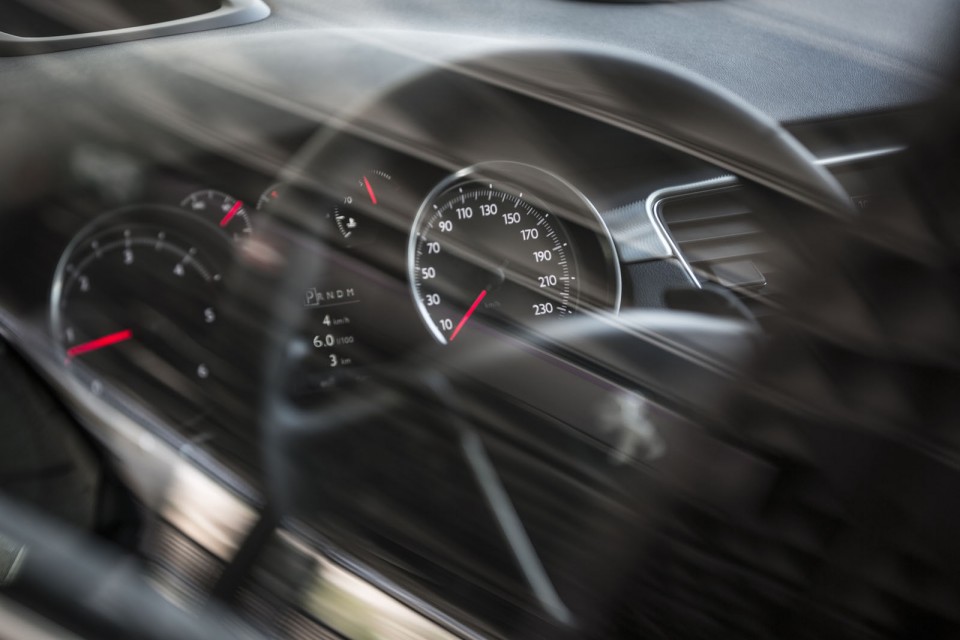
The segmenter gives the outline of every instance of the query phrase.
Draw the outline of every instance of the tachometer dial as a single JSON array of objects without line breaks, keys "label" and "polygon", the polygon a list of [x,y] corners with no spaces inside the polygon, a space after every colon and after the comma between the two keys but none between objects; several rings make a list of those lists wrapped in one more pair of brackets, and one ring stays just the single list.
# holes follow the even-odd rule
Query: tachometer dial
[{"label": "tachometer dial", "polygon": [[252,225],[249,213],[244,202],[222,192],[213,190],[202,190],[191,194],[181,202],[181,206],[202,216],[225,231],[235,240],[240,240],[252,233]]},{"label": "tachometer dial", "polygon": [[[54,333],[61,343],[66,367],[80,367],[92,391],[99,392],[107,382],[123,385],[138,394],[170,398],[169,389],[177,391],[176,397],[196,400],[190,410],[196,412],[200,388],[217,377],[221,368],[210,350],[219,320],[218,300],[221,277],[218,259],[209,245],[198,245],[195,233],[185,232],[174,222],[185,215],[174,209],[150,210],[163,215],[163,222],[154,222],[147,210],[133,210],[99,222],[80,235],[61,260],[52,296],[52,320]],[[212,234],[214,241],[226,243]]]},{"label": "tachometer dial", "polygon": [[[475,316],[486,316],[531,328],[551,319],[567,317],[585,306],[615,311],[619,303],[619,271],[608,233],[589,203],[569,185],[543,171],[513,163],[484,165],[457,175],[440,185],[421,207],[411,236],[408,253],[408,267],[415,300],[423,318],[434,337],[443,345],[456,339]],[[536,194],[526,191],[531,186],[539,190]],[[508,182],[502,175],[513,176]]]}]

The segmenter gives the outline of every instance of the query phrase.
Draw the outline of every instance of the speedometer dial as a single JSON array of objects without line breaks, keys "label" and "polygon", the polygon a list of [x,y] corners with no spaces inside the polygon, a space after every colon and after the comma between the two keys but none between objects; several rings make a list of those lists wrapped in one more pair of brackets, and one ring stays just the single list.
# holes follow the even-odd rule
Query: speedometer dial
[{"label": "speedometer dial", "polygon": [[589,203],[568,184],[542,171],[514,163],[484,165],[457,175],[439,186],[420,209],[410,241],[408,263],[414,296],[424,321],[436,339],[443,344],[454,341],[476,316],[485,316],[532,329],[549,320],[567,317],[586,306],[616,311],[619,301],[619,272],[609,235]]}]

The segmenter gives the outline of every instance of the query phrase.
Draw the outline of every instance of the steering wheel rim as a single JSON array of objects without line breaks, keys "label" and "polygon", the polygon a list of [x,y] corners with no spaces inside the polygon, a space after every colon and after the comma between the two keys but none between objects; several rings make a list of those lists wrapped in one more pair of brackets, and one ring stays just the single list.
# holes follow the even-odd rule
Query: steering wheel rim
[{"label": "steering wheel rim", "polygon": [[[436,76],[452,73],[548,101],[565,100],[564,106],[734,171],[757,195],[795,203],[794,210],[813,211],[812,216],[841,220],[849,216],[849,203],[840,185],[781,127],[734,96],[659,61],[620,57],[600,52],[519,50],[445,63]],[[656,376],[631,377],[629,359],[616,344],[604,345],[613,325],[659,353],[660,358],[634,354],[633,363],[665,360],[697,363],[686,369],[673,364],[665,365],[672,373],[654,396],[672,395],[669,406],[685,408],[705,421],[720,408],[723,391],[705,392],[709,388],[731,390],[752,344],[754,325],[701,316],[639,312],[623,314],[621,318],[570,323],[561,335],[550,336],[554,344],[568,339],[585,341],[583,352],[620,366],[618,381],[650,390]],[[271,501],[284,514],[303,515],[298,500],[309,502],[310,482],[317,482],[317,470],[296,472],[306,452],[318,446],[340,427],[323,421],[331,415],[300,413],[282,398],[286,344],[283,338],[277,342],[263,420]],[[376,129],[378,139],[388,135],[383,113],[414,118],[419,96],[430,95],[436,77],[430,74],[398,87],[348,118],[339,128],[348,134]],[[337,135],[324,135],[288,174],[300,176],[337,159],[326,152],[336,148]],[[550,594],[537,596],[549,618],[573,635],[593,626],[593,621],[573,620]],[[386,373],[385,379],[403,387],[418,378],[436,379],[435,374],[419,375],[423,359],[408,368]],[[337,406],[332,412],[346,424],[376,417],[378,409]],[[598,90],[581,92],[573,100],[561,87],[572,78]],[[480,360],[491,361],[501,356],[495,351],[480,349]],[[734,341],[734,347],[723,348],[723,341]],[[411,122],[400,116],[397,120],[407,127]],[[633,113],[623,111],[626,104],[634,107]],[[380,587],[394,589],[387,580]],[[424,393],[411,393],[422,400]],[[444,374],[442,386],[450,380]]]}]

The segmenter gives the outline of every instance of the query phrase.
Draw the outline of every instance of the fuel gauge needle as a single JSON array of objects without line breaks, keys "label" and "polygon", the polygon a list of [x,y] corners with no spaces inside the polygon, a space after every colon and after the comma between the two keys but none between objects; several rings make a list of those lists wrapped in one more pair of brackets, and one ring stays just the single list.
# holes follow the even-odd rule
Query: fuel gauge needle
[{"label": "fuel gauge needle", "polygon": [[367,177],[363,175],[363,182],[373,205],[377,205],[378,201],[371,184]]},{"label": "fuel gauge needle", "polygon": [[227,213],[223,217],[220,221],[219,226],[225,228],[236,215],[244,205],[241,200],[237,200]]},{"label": "fuel gauge needle", "polygon": [[74,346],[69,348],[66,353],[68,360],[84,354],[127,341],[133,338],[133,334],[131,330],[128,329],[103,336]]},{"label": "fuel gauge needle", "polygon": [[463,327],[479,306],[480,304],[487,294],[487,289],[480,291],[480,293],[458,324],[452,333],[449,340],[453,341]]}]

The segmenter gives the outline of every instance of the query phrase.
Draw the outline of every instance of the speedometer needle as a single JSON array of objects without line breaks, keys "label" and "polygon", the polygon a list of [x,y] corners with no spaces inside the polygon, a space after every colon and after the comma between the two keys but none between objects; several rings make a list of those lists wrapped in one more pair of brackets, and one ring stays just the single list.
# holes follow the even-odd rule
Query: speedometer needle
[{"label": "speedometer needle", "polygon": [[66,353],[69,359],[132,339],[133,335],[132,331],[127,329],[76,345],[68,349]]},{"label": "speedometer needle", "polygon": [[487,294],[487,290],[482,290],[453,331],[450,337],[450,341],[452,342],[478,307]]}]

